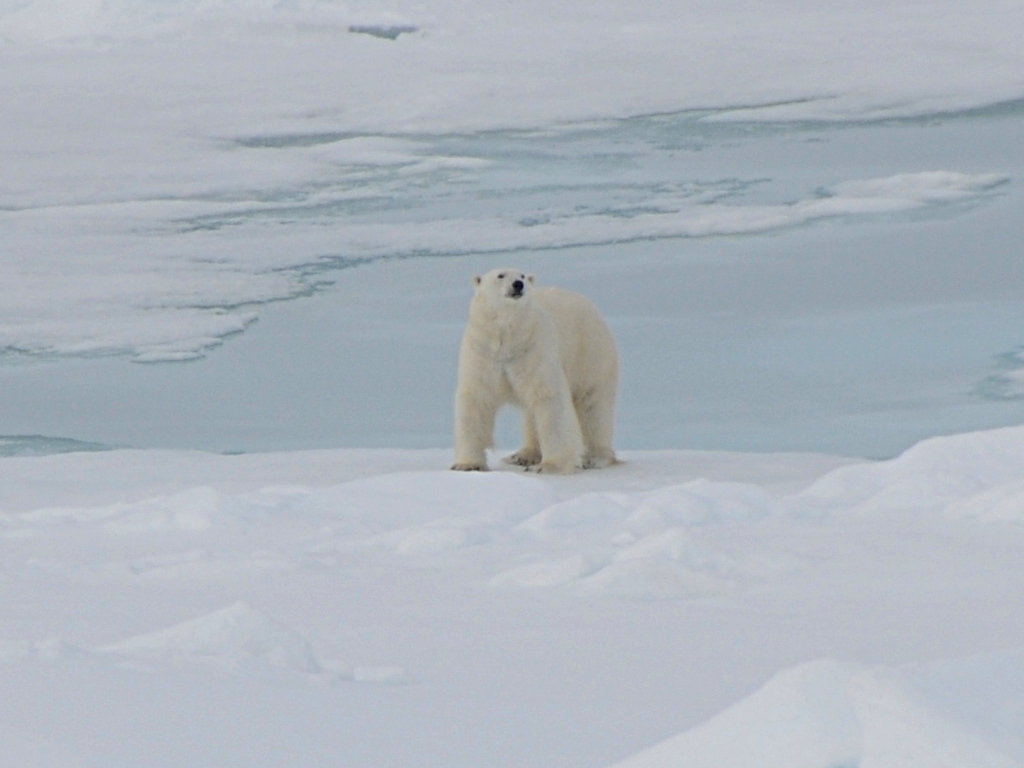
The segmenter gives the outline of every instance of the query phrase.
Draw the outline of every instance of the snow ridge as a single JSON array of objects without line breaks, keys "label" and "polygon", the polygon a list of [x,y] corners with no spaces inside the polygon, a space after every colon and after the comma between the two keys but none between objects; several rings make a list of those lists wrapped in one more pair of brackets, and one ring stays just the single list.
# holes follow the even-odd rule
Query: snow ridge
[{"label": "snow ridge", "polygon": [[[838,766],[921,768],[972,766],[979,768],[1014,768],[1021,758],[1019,739],[1007,739],[1002,729],[1012,718],[984,724],[956,718],[949,710],[961,701],[951,702],[929,690],[936,680],[970,668],[969,688],[957,691],[960,697],[995,698],[995,708],[1013,709],[1014,685],[1020,685],[1020,652],[964,661],[956,661],[923,667],[874,668],[825,660],[806,663],[779,673],[755,693],[698,727],[617,764],[613,768],[716,768],[726,765],[736,768],[831,768]],[[1000,674],[1008,674],[1012,684],[988,687]]]}]

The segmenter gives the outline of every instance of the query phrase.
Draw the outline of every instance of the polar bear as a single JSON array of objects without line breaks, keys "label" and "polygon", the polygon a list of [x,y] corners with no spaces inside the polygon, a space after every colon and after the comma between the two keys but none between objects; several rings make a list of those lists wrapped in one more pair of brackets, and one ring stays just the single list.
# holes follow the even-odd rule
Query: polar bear
[{"label": "polar bear", "polygon": [[455,470],[487,470],[486,449],[492,445],[496,412],[506,402],[523,409],[524,446],[504,461],[544,472],[569,473],[581,468],[605,467],[617,462],[612,446],[614,406],[618,380],[618,356],[614,338],[592,302],[580,294],[549,286],[535,286],[534,276],[506,267],[474,278],[475,289],[460,349],[455,409]]}]

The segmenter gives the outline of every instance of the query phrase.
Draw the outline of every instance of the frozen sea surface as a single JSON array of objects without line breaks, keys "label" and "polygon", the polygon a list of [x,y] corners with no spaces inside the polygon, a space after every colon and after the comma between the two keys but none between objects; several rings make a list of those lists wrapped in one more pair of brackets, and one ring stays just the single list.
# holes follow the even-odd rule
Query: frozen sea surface
[{"label": "frozen sea surface", "polygon": [[[114,268],[98,296],[122,286],[138,295],[95,305],[96,324],[33,321],[31,313],[8,319],[9,350],[0,368],[4,430],[120,445],[245,451],[336,446],[446,446],[456,350],[473,274],[507,262],[591,295],[603,309],[621,344],[624,364],[618,440],[624,447],[679,447],[754,450],[814,450],[868,456],[892,455],[925,436],[1016,423],[1024,418],[1019,349],[1024,343],[1024,273],[1019,264],[1024,146],[1024,102],[958,113],[864,122],[756,122],[728,111],[686,112],[528,130],[374,136],[338,133],[246,135],[233,138],[220,152],[244,152],[264,170],[308,161],[311,150],[325,162],[319,178],[248,191],[249,204],[209,201],[206,191],[151,220],[117,212]],[[70,236],[49,227],[70,214],[43,207],[6,214],[28,249],[47,243],[69,249],[98,237],[92,212]],[[172,296],[178,269],[197,294],[190,303]],[[281,284],[267,298],[297,298],[288,304],[260,302],[259,286],[269,280]],[[125,265],[138,251],[148,254],[139,282]],[[160,252],[192,254],[177,267]],[[516,440],[510,419],[501,433],[509,445]]]},{"label": "frozen sea surface", "polygon": [[594,0],[582,14],[574,3],[361,2],[246,0],[176,3],[75,0],[0,0],[0,167],[0,388],[0,435],[38,436],[32,451],[71,443],[243,451],[330,446],[447,446],[456,349],[472,273],[509,262],[596,298],[621,342],[625,368],[618,427],[620,446],[821,450],[890,456],[923,436],[1014,423],[1024,417],[1020,181],[1024,154],[1023,9],[1012,0],[932,7],[878,0],[822,6],[797,1],[700,3]]}]

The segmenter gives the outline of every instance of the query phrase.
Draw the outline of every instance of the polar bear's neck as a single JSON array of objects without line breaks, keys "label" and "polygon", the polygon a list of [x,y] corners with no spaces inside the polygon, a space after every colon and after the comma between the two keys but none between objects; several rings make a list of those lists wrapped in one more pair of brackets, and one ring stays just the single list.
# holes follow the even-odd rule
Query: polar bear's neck
[{"label": "polar bear's neck", "polygon": [[524,299],[513,301],[492,302],[479,298],[472,303],[470,327],[482,351],[496,359],[511,359],[523,354],[534,342],[537,326],[546,319],[545,313],[535,302]]}]

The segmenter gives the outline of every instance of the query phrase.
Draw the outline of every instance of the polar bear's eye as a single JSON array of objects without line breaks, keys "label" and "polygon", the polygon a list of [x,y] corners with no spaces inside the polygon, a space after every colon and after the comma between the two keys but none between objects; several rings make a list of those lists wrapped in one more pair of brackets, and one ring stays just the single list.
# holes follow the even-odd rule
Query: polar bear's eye
[{"label": "polar bear's eye", "polygon": [[499,278],[497,279],[503,279],[505,278],[505,274],[504,273],[500,273],[497,277]]}]

